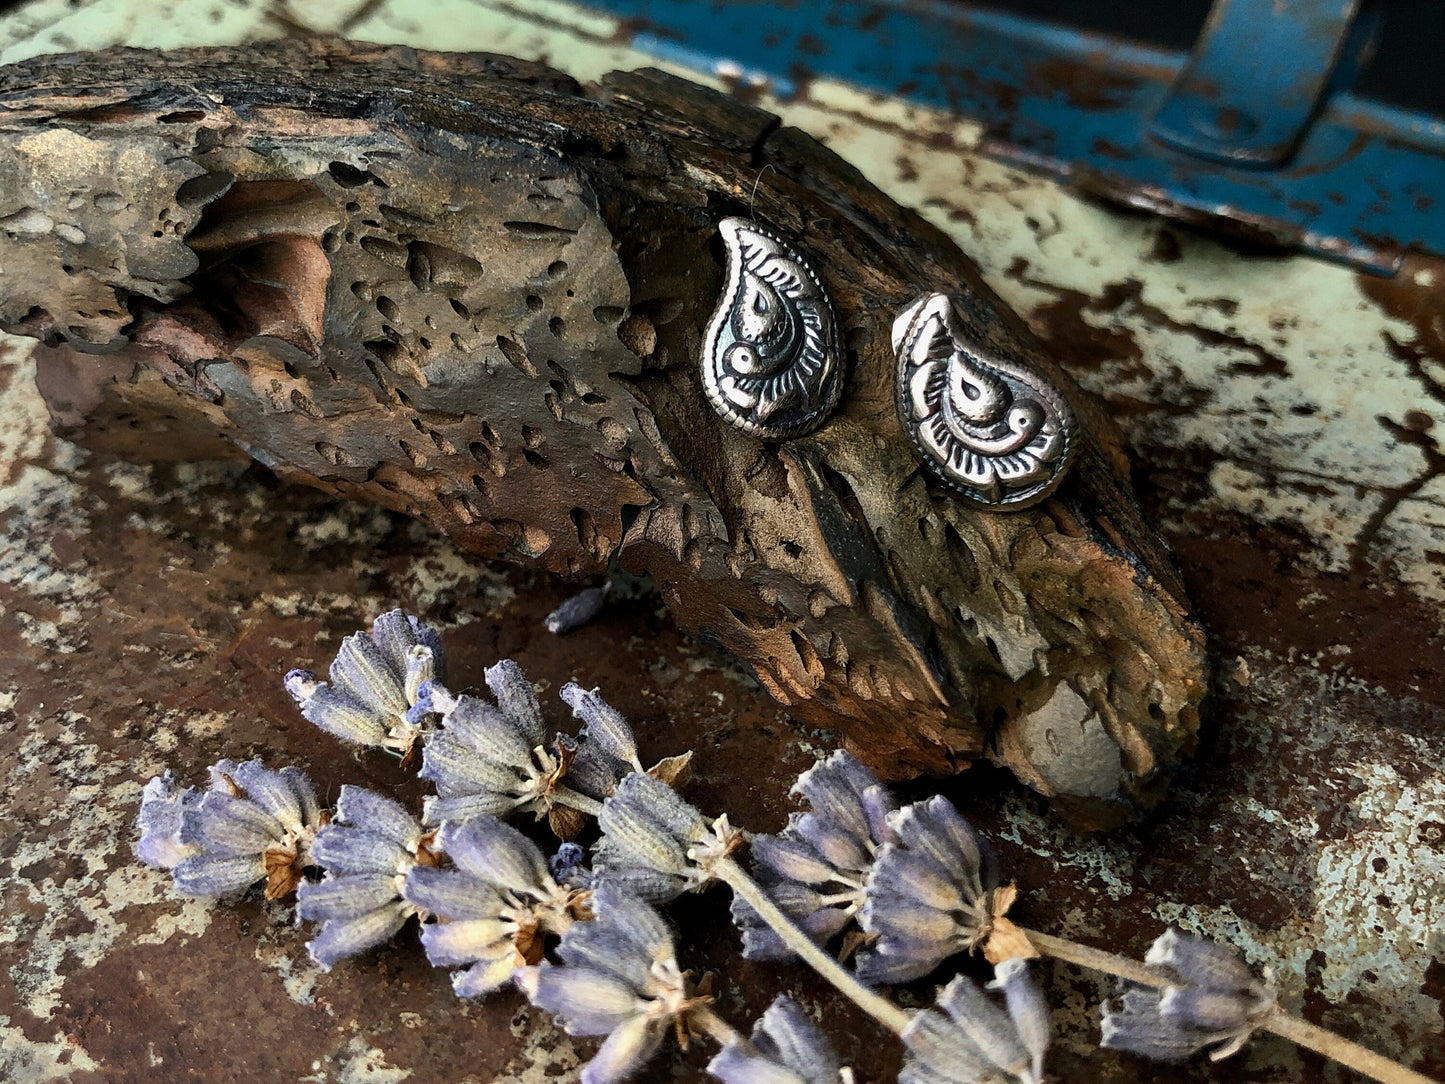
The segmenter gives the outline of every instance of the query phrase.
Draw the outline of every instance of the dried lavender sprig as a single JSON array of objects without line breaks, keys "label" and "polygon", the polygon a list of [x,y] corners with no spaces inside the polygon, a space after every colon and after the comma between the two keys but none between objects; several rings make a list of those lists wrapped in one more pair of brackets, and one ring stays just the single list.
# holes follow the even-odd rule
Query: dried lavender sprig
[{"label": "dried lavender sprig", "polygon": [[516,829],[485,815],[462,825],[445,824],[438,834],[440,843],[454,864],[453,868],[413,868],[406,877],[402,895],[438,920],[423,927],[421,941],[433,966],[466,966],[452,977],[454,992],[463,997],[483,996],[510,982],[517,968],[542,959],[545,934],[563,934],[573,923],[590,917],[589,890],[559,886],[540,850]]},{"label": "dried lavender sprig", "polygon": [[297,768],[267,769],[259,759],[239,763],[223,759],[210,768],[210,789],[178,791],[170,772],[147,783],[138,820],[141,834],[136,853],[145,863],[170,870],[177,888],[191,895],[227,897],[265,878],[267,898],[278,898],[294,891],[306,867],[314,864],[310,849],[324,818],[309,779]]},{"label": "dried lavender sprig", "polygon": [[898,1084],[995,1084],[1005,1079],[1020,1084],[1040,1084],[1043,1078],[1043,1060],[1049,1037],[1047,1008],[1030,979],[1025,962],[1015,959],[999,970],[997,983],[1009,993],[1006,1009],[987,996],[970,978],[960,975],[937,993],[936,1007],[914,1015],[901,1037],[909,1054]]},{"label": "dried lavender sprig", "polygon": [[550,750],[546,744],[541,710],[531,685],[516,662],[504,659],[485,671],[486,681],[495,698],[495,705],[475,696],[452,697],[444,688],[424,687],[420,697],[442,717],[442,728],[426,741],[421,775],[435,784],[438,794],[427,801],[423,820],[432,826],[447,821],[462,823],[476,816],[502,816],[521,810],[549,820],[559,836],[567,836],[582,826],[573,818],[562,818],[558,806],[595,816],[602,810],[597,798],[581,793],[564,782],[581,757],[574,743],[560,738]]},{"label": "dried lavender sprig", "polygon": [[741,832],[731,827],[725,815],[711,822],[664,783],[636,771],[626,777],[606,803],[599,821],[604,836],[594,851],[594,865],[604,884],[610,880],[660,903],[687,891],[696,891],[715,880],[728,884],[778,935],[788,947],[858,1005],[897,1034],[907,1023],[907,1015],[890,1001],[864,986],[796,925],[730,855],[741,842]]},{"label": "dried lavender sprig", "polygon": [[[780,835],[756,835],[750,840],[755,878],[795,923],[821,945],[844,930],[867,903],[866,887],[875,859],[883,845],[896,839],[886,820],[895,807],[892,798],[873,773],[845,751],[839,750],[800,775],[791,793],[806,798],[811,810],[793,815]],[[734,897],[731,916],[743,935],[744,957],[751,959],[785,959],[793,955],[742,899]]]},{"label": "dried lavender sprig", "polygon": [[727,1084],[839,1084],[844,1078],[838,1057],[821,1031],[790,998],[780,994],[755,1024],[750,1041],[736,1034],[708,1064],[707,1072]]},{"label": "dried lavender sprig", "polygon": [[347,635],[329,669],[330,683],[319,681],[310,670],[294,669],[285,676],[285,686],[306,718],[325,731],[349,743],[385,749],[406,757],[429,730],[429,709],[417,707],[422,687],[442,679],[445,658],[439,636],[417,618],[395,609],[376,618],[371,628]]},{"label": "dried lavender sprig", "polygon": [[1431,1084],[1430,1078],[1284,1011],[1276,1002],[1273,987],[1253,977],[1234,948],[1181,934],[1171,929],[1155,941],[1143,964],[1033,931],[1023,931],[1044,953],[1127,979],[1121,1000],[1104,1006],[1104,1045],[1164,1060],[1181,1060],[1216,1042],[1224,1045],[1210,1055],[1216,1059],[1234,1053],[1258,1029],[1282,1036],[1385,1084]]},{"label": "dried lavender sprig", "polygon": [[634,895],[610,885],[602,885],[593,896],[594,922],[574,924],[564,933],[557,951],[561,964],[544,963],[516,970],[516,985],[533,1004],[554,1014],[570,1035],[607,1035],[596,1055],[582,1070],[583,1084],[614,1084],[632,1075],[656,1053],[669,1026],[675,1029],[682,1043],[695,1025],[710,1031],[721,1022],[707,1009],[712,997],[694,988],[676,961],[672,932],[654,909]]},{"label": "dried lavender sprig", "polygon": [[321,922],[320,934],[306,945],[313,960],[325,971],[341,960],[389,941],[419,908],[404,896],[403,887],[408,873],[418,866],[435,866],[441,859],[433,838],[399,802],[361,787],[342,785],[334,819],[317,833],[312,849],[314,859],[326,870],[323,881],[302,883],[298,889],[297,919]]},{"label": "dried lavender sprig", "polygon": [[908,1015],[891,1001],[865,986],[793,923],[758,884],[731,857],[724,857],[713,863],[713,873],[717,879],[725,883],[753,909],[774,930],[787,946],[822,977],[881,1024],[898,1035],[908,1023]]}]

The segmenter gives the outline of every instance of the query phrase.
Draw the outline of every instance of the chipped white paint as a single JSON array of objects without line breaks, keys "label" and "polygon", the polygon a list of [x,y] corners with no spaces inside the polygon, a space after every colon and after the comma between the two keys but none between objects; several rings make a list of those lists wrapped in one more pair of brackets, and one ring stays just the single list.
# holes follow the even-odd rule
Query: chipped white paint
[{"label": "chipped white paint", "polygon": [[67,1039],[63,1033],[57,1032],[53,1041],[36,1042],[28,1040],[21,1028],[10,1026],[10,1018],[0,1014],[0,1078],[10,1084],[44,1084],[71,1080],[75,1074],[97,1071],[100,1067],[80,1045]]},{"label": "chipped white paint", "polygon": [[577,1053],[571,1038],[553,1024],[547,1014],[531,1009],[523,1009],[512,1021],[510,1032],[522,1043],[522,1047],[497,1076],[492,1084],[563,1084],[577,1079],[578,1070],[585,1059]]},{"label": "chipped white paint", "polygon": [[323,1065],[317,1064],[318,1071],[299,1078],[298,1084],[399,1084],[413,1075],[413,1070],[401,1069],[390,1065],[384,1052],[368,1043],[361,1036],[352,1036],[345,1049],[336,1056],[335,1072],[328,1071]]}]

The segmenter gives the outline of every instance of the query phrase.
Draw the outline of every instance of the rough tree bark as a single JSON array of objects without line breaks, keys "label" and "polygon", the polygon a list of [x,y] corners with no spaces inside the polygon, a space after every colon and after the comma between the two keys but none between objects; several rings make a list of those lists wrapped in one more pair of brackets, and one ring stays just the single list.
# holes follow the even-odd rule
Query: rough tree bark
[{"label": "rough tree bark", "polygon": [[[285,477],[422,517],[480,555],[529,561],[580,579],[620,565],[653,575],[677,620],[747,660],[765,688],[804,720],[838,729],[854,750],[890,777],[955,770],[991,751],[1083,825],[1108,825],[1151,801],[1194,742],[1209,666],[1170,555],[1132,501],[1119,437],[948,240],[810,138],[734,99],[652,71],[616,74],[586,88],[545,67],[494,56],[433,54],[336,42],[44,58],[0,70],[0,327],[42,339],[38,378],[62,433],[126,457],[251,456]],[[921,468],[895,415],[890,325],[900,307],[933,289],[953,295],[996,351],[1033,362],[1079,403],[1086,430],[1077,466],[1056,496],[1030,511],[991,515],[968,508]],[[725,425],[706,404],[697,367],[700,337],[722,285],[717,219],[740,214],[769,223],[811,255],[837,308],[849,372],[841,408],[805,438],[767,445]]]}]

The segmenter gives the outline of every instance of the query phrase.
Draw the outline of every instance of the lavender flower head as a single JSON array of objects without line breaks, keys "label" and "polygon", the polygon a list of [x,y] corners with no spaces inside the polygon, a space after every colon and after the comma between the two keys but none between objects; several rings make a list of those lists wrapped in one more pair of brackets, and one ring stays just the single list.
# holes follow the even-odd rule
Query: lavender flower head
[{"label": "lavender flower head", "polygon": [[[868,875],[881,846],[895,838],[885,819],[896,808],[889,794],[876,777],[850,754],[840,750],[802,774],[791,792],[808,800],[812,811],[793,815],[784,831],[777,836],[759,835],[751,840],[755,877],[770,897],[811,939],[822,944],[846,928],[865,904]],[[793,953],[750,905],[735,895],[731,907],[734,922],[741,930],[746,958],[777,960],[790,958]]]},{"label": "lavender flower head", "polygon": [[366,746],[384,748],[408,757],[426,732],[430,708],[421,695],[425,687],[442,679],[444,660],[440,639],[432,629],[398,609],[377,617],[370,632],[361,631],[346,637],[329,671],[330,684],[318,681],[312,671],[294,669],[285,676],[285,686],[307,719],[343,741]]},{"label": "lavender flower head", "polygon": [[1237,949],[1169,929],[1155,941],[1143,960],[1171,981],[1161,988],[1126,982],[1119,998],[1103,1005],[1101,1046],[1164,1061],[1181,1061],[1210,1046],[1212,1061],[1234,1055],[1277,1007],[1277,990],[1270,981],[1255,978]]},{"label": "lavender flower head", "polygon": [[738,1041],[730,1042],[707,1066],[708,1073],[726,1084],[836,1084],[851,1079],[851,1074],[845,1077],[837,1056],[820,1030],[795,1002],[785,996],[779,996],[754,1026],[750,1044]]},{"label": "lavender flower head", "polygon": [[656,1053],[669,1026],[675,1030],[683,1046],[689,1033],[689,1016],[705,1010],[712,998],[693,990],[677,963],[671,932],[655,910],[636,897],[611,885],[602,885],[594,895],[595,922],[572,925],[556,950],[563,965],[542,964],[517,971],[516,984],[533,1004],[554,1014],[571,1036],[608,1036],[582,1073],[583,1084],[613,1084],[634,1074]]},{"label": "lavender flower head", "polygon": [[557,885],[540,850],[521,833],[490,816],[481,816],[463,825],[444,824],[439,841],[456,868],[412,868],[402,891],[407,900],[439,919],[423,927],[421,941],[433,966],[467,966],[452,978],[454,992],[463,997],[483,996],[510,982],[517,968],[541,961],[546,934],[564,934],[576,921],[590,918],[590,893]]},{"label": "lavender flower head", "polygon": [[311,856],[326,870],[323,881],[302,883],[298,893],[297,918],[322,922],[321,933],[306,945],[313,959],[322,969],[389,940],[419,908],[402,895],[406,876],[416,866],[435,865],[441,859],[421,825],[398,802],[360,787],[342,786],[335,819],[316,834]]},{"label": "lavender flower head", "polygon": [[265,768],[260,759],[239,763],[224,759],[210,768],[210,789],[178,791],[170,772],[149,782],[145,789],[138,821],[141,833],[136,852],[145,863],[170,869],[177,888],[191,895],[218,897],[233,895],[264,879],[267,899],[288,895],[300,881],[304,867],[313,864],[311,845],[324,819],[311,784],[299,769],[289,767],[276,771]]},{"label": "lavender flower head", "polygon": [[427,824],[462,823],[479,816],[504,816],[521,810],[549,820],[559,837],[571,838],[584,823],[566,803],[571,789],[561,784],[577,757],[576,743],[560,739],[551,749],[547,748],[541,710],[531,685],[516,662],[504,659],[485,671],[485,678],[497,704],[469,695],[449,700],[443,690],[432,693],[431,702],[442,711],[442,729],[432,736],[424,749],[421,776],[435,783],[438,795],[427,800],[424,818]]},{"label": "lavender flower head", "polygon": [[1043,1063],[1049,1037],[1047,1005],[1028,975],[1026,962],[1016,957],[1000,965],[992,986],[1005,989],[1007,1009],[1001,1007],[966,976],[958,976],[937,994],[936,1007],[916,1014],[901,1035],[909,1056],[897,1084],[998,1084],[1003,1081],[1038,1084],[1043,1080]]},{"label": "lavender flower head", "polygon": [[[947,799],[937,796],[890,814],[887,821],[897,838],[882,847],[867,884],[867,901],[860,916],[863,928],[875,939],[859,951],[855,965],[860,978],[869,983],[899,983],[925,976],[946,958],[962,951],[971,951],[1011,925],[1003,916],[1016,895],[1012,886],[999,889],[996,864],[991,851]],[[1025,941],[1018,951],[1000,955],[1034,955]]]},{"label": "lavender flower head", "polygon": [[679,797],[669,785],[649,775],[636,772],[627,775],[604,805],[598,819],[603,835],[594,849],[594,869],[602,881],[620,885],[649,902],[666,902],[687,891],[698,891],[714,879],[713,864],[726,859],[742,842],[741,832],[731,827],[725,814],[709,824],[700,812]]}]

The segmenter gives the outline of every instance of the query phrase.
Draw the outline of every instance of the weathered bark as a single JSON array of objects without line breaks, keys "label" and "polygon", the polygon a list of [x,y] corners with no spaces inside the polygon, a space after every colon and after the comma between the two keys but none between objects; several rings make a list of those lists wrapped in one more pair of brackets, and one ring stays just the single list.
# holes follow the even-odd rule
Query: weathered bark
[{"label": "weathered bark", "polygon": [[[949,241],[807,136],[736,100],[654,72],[616,74],[586,88],[551,70],[515,60],[317,42],[162,54],[126,51],[38,60],[0,70],[0,327],[44,339],[39,380],[64,434],[130,457],[251,455],[284,476],[425,518],[478,554],[530,561],[577,578],[601,573],[612,561],[654,576],[676,619],[746,659],[767,690],[807,721],[837,728],[856,751],[891,777],[954,770],[990,749],[1082,824],[1108,824],[1149,799],[1194,741],[1208,662],[1170,555],[1137,511],[1118,437]],[[1035,363],[1079,404],[1086,424],[1079,460],[1059,493],[1035,509],[998,515],[971,510],[921,468],[895,415],[890,323],[901,306],[932,289],[954,295],[995,351]],[[767,445],[725,425],[705,402],[695,359],[724,270],[714,223],[732,213],[764,220],[809,252],[835,303],[850,371],[839,411],[810,436]]]}]

